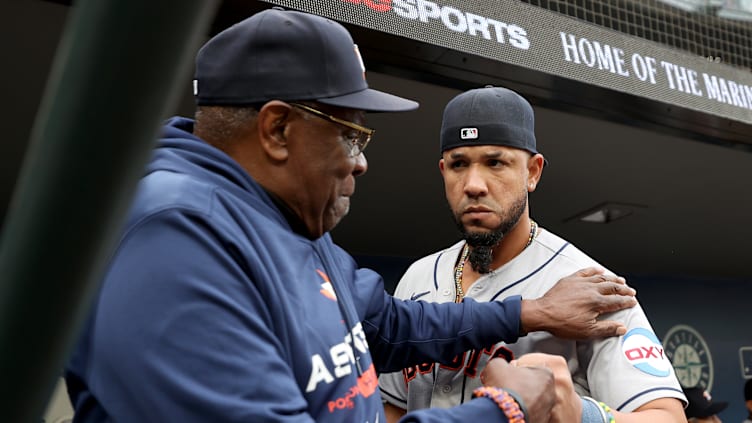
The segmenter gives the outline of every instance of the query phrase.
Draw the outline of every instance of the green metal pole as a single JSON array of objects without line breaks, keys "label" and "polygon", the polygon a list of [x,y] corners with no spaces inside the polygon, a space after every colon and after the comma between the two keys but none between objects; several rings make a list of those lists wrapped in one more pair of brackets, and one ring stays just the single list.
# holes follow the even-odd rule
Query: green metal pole
[{"label": "green metal pole", "polygon": [[30,145],[0,240],[0,406],[3,422],[38,422],[95,293],[107,259],[112,251],[138,179],[142,172],[161,122],[178,102],[180,82],[187,81],[193,68],[192,59],[215,14],[218,2],[214,0],[81,0],[73,6],[32,134]]}]

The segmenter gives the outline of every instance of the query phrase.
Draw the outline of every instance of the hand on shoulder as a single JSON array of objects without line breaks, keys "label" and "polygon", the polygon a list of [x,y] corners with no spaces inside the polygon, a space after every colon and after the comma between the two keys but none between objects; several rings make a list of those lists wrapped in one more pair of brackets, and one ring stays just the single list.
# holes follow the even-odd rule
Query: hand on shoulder
[{"label": "hand on shoulder", "polygon": [[626,332],[626,328],[621,322],[597,320],[600,315],[632,307],[637,304],[636,291],[628,286],[624,278],[614,275],[606,274],[604,269],[594,268],[586,268],[559,280],[542,298],[522,301],[521,326],[523,334],[539,330],[547,331],[560,338],[573,339],[583,339],[598,338],[622,335]]}]

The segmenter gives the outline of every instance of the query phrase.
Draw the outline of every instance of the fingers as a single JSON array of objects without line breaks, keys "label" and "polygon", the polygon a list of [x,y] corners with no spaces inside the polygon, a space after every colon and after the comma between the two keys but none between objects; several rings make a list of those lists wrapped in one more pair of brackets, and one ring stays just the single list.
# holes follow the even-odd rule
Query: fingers
[{"label": "fingers", "polygon": [[620,336],[626,334],[626,327],[621,323],[614,321],[597,321],[594,325],[590,330],[590,338],[601,338],[615,336]]},{"label": "fingers", "polygon": [[[494,384],[500,381],[504,381],[503,375],[508,375],[512,374],[519,375],[519,371],[527,372],[534,371],[532,372],[542,371],[548,373],[553,373],[552,367],[560,368],[563,365],[566,369],[566,363],[563,358],[559,356],[541,353],[532,353],[521,356],[525,357],[524,361],[514,360],[510,363],[503,358],[497,357],[490,360],[480,375],[481,384],[485,384],[504,387],[505,385]],[[517,369],[509,369],[510,367],[525,368],[525,370]],[[514,373],[507,373],[510,371]]]},{"label": "fingers", "polygon": [[605,270],[605,269],[597,267],[588,267],[590,268],[586,268],[579,270],[572,275],[571,276],[583,277],[587,277],[604,274]]},{"label": "fingers", "polygon": [[521,400],[519,404],[526,404],[526,421],[537,422],[545,422],[549,420],[551,411],[557,400],[556,380],[551,369],[539,366],[514,366],[510,365],[500,358],[496,358],[489,361],[485,369],[481,374],[484,385],[497,387],[515,392]]},{"label": "fingers", "polygon": [[612,312],[624,309],[633,307],[637,305],[637,301],[635,297],[631,296],[619,295],[607,295],[603,297],[599,309],[600,313]]},{"label": "fingers", "polygon": [[564,372],[569,378],[569,372],[566,361],[562,356],[543,353],[527,353],[514,360],[509,363],[512,367],[524,367],[536,371],[540,371],[551,372],[557,379]]},{"label": "fingers", "polygon": [[626,279],[623,277],[611,274],[597,274],[599,275],[594,275],[587,278],[589,281],[597,283],[606,283],[613,284],[619,286],[626,286]]},{"label": "fingers", "polygon": [[483,385],[488,385],[486,384],[490,381],[492,385],[494,379],[491,373],[497,373],[503,371],[503,367],[507,367],[510,365],[505,360],[499,357],[497,357],[490,360],[489,361],[481,372],[480,376],[480,380]]},{"label": "fingers", "polygon": [[624,284],[621,284],[610,281],[606,282],[599,282],[598,287],[600,293],[606,295],[613,295],[632,296],[632,297],[636,295],[636,290]]},{"label": "fingers", "polygon": [[488,361],[486,367],[490,366],[495,367],[505,367],[509,366],[509,363],[504,359],[500,357],[495,357]]},{"label": "fingers", "polygon": [[597,290],[601,297],[597,300],[601,303],[595,308],[599,313],[612,312],[633,307],[637,305],[636,292],[634,288],[627,286],[624,278],[613,275],[597,275],[592,278],[596,278]]},{"label": "fingers", "polygon": [[550,368],[543,366],[528,366],[526,368],[533,372],[542,372],[544,378],[546,378],[551,381],[548,383],[554,383],[555,379],[553,370]]},{"label": "fingers", "polygon": [[513,360],[510,364],[520,366],[533,366],[550,367],[552,368],[562,363],[566,363],[562,356],[544,353],[534,352],[524,354],[517,359]]},{"label": "fingers", "polygon": [[509,364],[518,366],[539,368],[548,370],[552,372],[557,383],[559,383],[563,380],[565,384],[567,380],[571,382],[571,378],[568,366],[566,360],[562,356],[544,353],[528,353],[521,356]]},{"label": "fingers", "polygon": [[626,278],[612,274],[605,273],[605,269],[597,267],[590,267],[579,270],[565,279],[583,279],[589,282],[596,283],[608,282],[623,286],[626,285]]},{"label": "fingers", "polygon": [[559,337],[569,339],[586,339],[623,334],[623,326],[604,325],[598,326],[596,333],[593,329],[598,322],[596,320],[601,314],[613,312],[636,306],[636,290],[628,286],[624,278],[611,274],[606,274],[603,269],[595,267],[578,270],[573,275],[560,280],[541,297],[534,300],[523,300],[521,308],[521,333],[525,334],[532,331],[545,330]]},{"label": "fingers", "polygon": [[623,277],[615,275],[603,275],[603,277],[604,281],[609,282],[615,283],[621,286],[626,286],[626,279]]}]

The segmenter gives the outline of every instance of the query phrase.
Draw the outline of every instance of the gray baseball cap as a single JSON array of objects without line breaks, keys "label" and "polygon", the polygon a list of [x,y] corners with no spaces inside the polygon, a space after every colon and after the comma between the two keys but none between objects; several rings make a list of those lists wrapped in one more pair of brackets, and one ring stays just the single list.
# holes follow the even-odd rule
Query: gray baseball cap
[{"label": "gray baseball cap", "polygon": [[502,145],[526,150],[534,154],[538,153],[534,131],[534,113],[531,105],[522,96],[511,90],[501,87],[486,86],[482,88],[473,89],[462,93],[453,98],[446,106],[444,111],[440,136],[441,152],[461,146],[486,145]]},{"label": "gray baseball cap", "polygon": [[199,105],[252,105],[274,100],[313,100],[324,104],[367,111],[404,111],[417,109],[417,102],[369,88],[365,76],[365,68],[359,52],[350,34],[341,24],[329,19],[305,13],[272,8],[258,13],[221,32],[207,42],[197,53],[194,86],[194,94]]}]

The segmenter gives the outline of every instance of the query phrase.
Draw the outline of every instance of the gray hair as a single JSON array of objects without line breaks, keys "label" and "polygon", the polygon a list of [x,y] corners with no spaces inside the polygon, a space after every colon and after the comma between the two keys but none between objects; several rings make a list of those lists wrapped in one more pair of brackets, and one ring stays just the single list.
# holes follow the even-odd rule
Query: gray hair
[{"label": "gray hair", "polygon": [[218,148],[224,150],[231,142],[244,136],[250,128],[250,122],[257,117],[258,112],[257,108],[245,106],[198,106],[195,113],[195,119],[194,134]]}]

